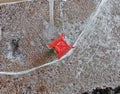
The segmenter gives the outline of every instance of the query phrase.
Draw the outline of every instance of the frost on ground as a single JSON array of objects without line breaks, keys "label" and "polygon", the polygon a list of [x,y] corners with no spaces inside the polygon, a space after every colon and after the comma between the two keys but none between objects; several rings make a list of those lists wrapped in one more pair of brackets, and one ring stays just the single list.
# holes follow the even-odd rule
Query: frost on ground
[{"label": "frost on ground", "polygon": [[[48,63],[52,62],[57,59],[56,58],[55,53],[48,48],[47,44],[50,42],[60,34],[65,32],[66,39],[69,44],[74,45],[74,42],[78,39],[80,39],[78,37],[83,29],[85,29],[83,27],[87,24],[87,20],[89,20],[89,17],[94,10],[95,10],[95,6],[96,6],[94,1],[87,1],[87,7],[83,5],[84,4],[86,4],[84,0],[83,2],[82,0],[82,4],[77,1],[72,1],[72,0],[67,2],[61,1],[56,1],[40,0],[42,1],[37,1],[23,2],[14,4],[10,4],[1,6],[1,17],[0,22],[2,23],[1,26],[3,29],[3,36],[4,36],[1,42],[1,49],[4,50],[3,53],[6,59],[7,60],[3,59],[2,65],[6,67],[4,71],[21,71],[34,68],[35,67]],[[11,42],[13,38],[14,39],[11,35],[15,36],[16,34],[18,39],[20,39],[20,43],[18,47],[12,44],[11,46]],[[74,51],[72,50],[62,58],[61,59],[68,57]],[[80,9],[77,14],[77,12],[75,8]],[[85,15],[85,18],[82,13],[83,11]],[[17,56],[13,56],[13,53],[17,54],[15,55]],[[9,68],[8,68],[7,64],[10,64]],[[77,2],[80,4],[76,6]],[[79,22],[80,18],[82,21]],[[76,13],[74,13],[74,9],[75,11]],[[80,6],[81,4],[82,8]],[[72,9],[70,8],[73,7]],[[72,21],[71,19],[72,16]],[[15,68],[18,67],[17,69]]]},{"label": "frost on ground", "polygon": [[[24,9],[26,9],[27,13],[22,9],[23,14],[27,16],[27,19],[25,19],[23,28],[22,33],[28,35],[25,42],[23,46],[25,51],[29,53],[30,52],[38,53],[37,55],[32,53],[32,55],[30,60],[34,60],[35,66],[29,67],[20,71],[13,72],[9,72],[1,71],[0,74],[2,74],[1,79],[2,84],[6,91],[7,87],[12,94],[16,94],[14,92],[20,93],[23,92],[30,92],[33,94],[37,93],[50,94],[81,94],[86,91],[90,91],[98,87],[102,88],[106,87],[110,87],[114,88],[120,84],[119,75],[120,71],[119,66],[120,68],[120,36],[119,38],[120,32],[120,11],[119,0],[101,0],[101,3],[99,0],[94,0],[100,2],[97,6],[91,9],[90,5],[92,5],[91,0],[86,0],[87,3],[83,0],[70,0],[61,3],[59,0],[55,0],[54,23],[55,24],[54,28],[56,32],[53,32],[54,36],[51,35],[51,37],[55,37],[58,33],[64,32],[68,41],[76,47],[74,50],[72,50],[59,60],[56,60],[56,58],[52,58],[50,62],[48,60],[48,53],[44,55],[44,58],[38,56],[45,54],[40,49],[47,50],[47,47],[43,48],[39,45],[45,45],[45,42],[42,43],[42,39],[47,41],[47,36],[46,32],[49,31],[48,24],[48,19],[47,15],[48,11],[38,10],[39,15],[33,11],[37,8],[33,5],[27,3],[31,9],[31,11],[28,11],[28,7]],[[45,4],[41,6],[45,6],[45,10],[49,9],[47,1],[45,3],[41,3],[41,0],[36,6],[40,4]],[[48,62],[47,63],[39,65],[40,61]],[[79,4],[87,4],[86,6],[89,6],[89,8],[85,7]],[[11,92],[9,86],[12,86],[12,88],[16,88]],[[80,10],[76,16],[76,10],[73,9],[80,9]],[[40,23],[44,18],[44,24]],[[38,37],[38,31],[42,35]],[[82,17],[82,12],[86,18]],[[6,19],[3,23],[3,24],[7,23]],[[13,76],[3,76],[5,75],[15,75]],[[87,9],[85,12],[81,9]],[[37,52],[41,51],[41,55]],[[5,92],[2,88],[1,92]],[[18,24],[22,25],[18,21],[17,25]],[[38,58],[31,58],[35,56]],[[44,15],[41,18],[42,13]],[[79,20],[83,20],[80,23]],[[32,37],[35,40],[31,40]],[[33,46],[29,46],[29,42],[31,45]],[[54,56],[51,53],[50,56]],[[41,32],[43,29],[44,33]],[[89,15],[89,10],[91,12]],[[36,24],[31,24],[34,22]],[[36,30],[41,29],[41,31]],[[25,32],[28,30],[30,32]],[[23,18],[21,20],[25,17],[22,15]],[[39,9],[41,8],[39,5]],[[39,27],[43,27],[42,29]],[[29,27],[27,26],[32,25]],[[28,14],[31,13],[31,15]],[[46,36],[43,35],[46,34]],[[21,88],[21,90],[18,89]],[[33,33],[35,34],[30,34]],[[27,48],[26,46],[27,43]]]},{"label": "frost on ground", "polygon": [[[93,19],[83,31],[83,34],[78,41],[77,45],[75,46],[77,47],[73,54],[65,61],[71,64],[70,68],[69,72],[70,70],[71,75],[73,75],[73,79],[78,79],[74,83],[76,82],[76,85],[81,85],[81,86],[79,89],[79,92],[83,91],[81,90],[80,91],[81,88],[82,87],[84,88],[83,90],[90,90],[93,88],[98,87],[110,86],[114,87],[120,85],[119,78],[120,55],[119,51],[120,47],[120,37],[116,35],[118,35],[120,31],[119,29],[114,29],[120,27],[120,22],[118,22],[120,18],[119,11],[114,12],[116,11],[114,9],[119,8],[120,8],[119,4],[119,0],[114,0],[116,1],[110,0],[111,1],[106,1],[104,4],[100,4],[100,10],[98,6],[99,13],[98,11],[96,11],[97,15],[93,15]],[[73,89],[73,87],[69,85],[65,88],[69,88],[68,91]],[[67,93],[66,92],[63,88],[63,93]],[[102,3],[104,1],[100,2]],[[76,65],[77,63],[77,67]],[[75,67],[75,71],[74,69]]]}]

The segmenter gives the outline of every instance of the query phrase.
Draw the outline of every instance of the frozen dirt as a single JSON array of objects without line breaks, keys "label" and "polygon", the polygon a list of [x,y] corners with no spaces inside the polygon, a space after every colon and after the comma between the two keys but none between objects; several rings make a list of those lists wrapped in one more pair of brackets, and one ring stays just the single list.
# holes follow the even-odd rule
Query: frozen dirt
[{"label": "frozen dirt", "polygon": [[[114,88],[120,85],[120,23],[120,0],[62,0],[32,0],[30,1],[24,1],[16,3],[0,4],[0,76],[0,93],[3,94],[65,94],[81,94],[87,91],[91,91],[97,87],[103,88],[106,87],[110,87]],[[65,33],[67,42],[75,46],[75,48],[70,51],[60,59],[56,59],[56,53],[48,48],[47,44],[50,42],[61,33]],[[13,44],[12,41],[17,39],[21,39],[18,42]]]}]

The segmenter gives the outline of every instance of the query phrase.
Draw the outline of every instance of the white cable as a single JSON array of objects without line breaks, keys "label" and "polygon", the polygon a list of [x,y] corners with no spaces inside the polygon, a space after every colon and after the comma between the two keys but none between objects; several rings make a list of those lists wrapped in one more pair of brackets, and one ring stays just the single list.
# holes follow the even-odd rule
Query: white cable
[{"label": "white cable", "polygon": [[9,5],[19,3],[27,1],[33,1],[31,0],[15,0],[17,1],[9,2],[3,3],[5,2],[1,3],[0,2],[0,6],[3,5]]},{"label": "white cable", "polygon": [[[69,56],[73,53],[74,49],[71,50],[60,59],[59,60],[55,60],[51,62],[38,66],[27,70],[16,72],[9,72],[1,71],[0,74],[3,75],[21,75],[29,73],[43,67],[53,64],[58,63],[56,62],[60,61]],[[108,0],[102,0],[100,4],[97,9],[97,10],[94,15],[92,19],[93,20],[95,16],[99,13],[101,6]],[[74,46],[76,46],[78,42],[81,37],[81,36],[84,32],[85,31],[86,31],[86,27],[85,30],[83,30],[80,35],[79,35],[77,39],[73,45]],[[87,27],[88,27],[90,23],[88,23]],[[91,20],[90,22],[92,22]]]}]

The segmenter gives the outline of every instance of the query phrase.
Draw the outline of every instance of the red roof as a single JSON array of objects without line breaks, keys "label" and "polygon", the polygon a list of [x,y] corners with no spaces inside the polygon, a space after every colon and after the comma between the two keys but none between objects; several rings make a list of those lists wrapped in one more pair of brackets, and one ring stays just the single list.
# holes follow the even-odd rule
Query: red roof
[{"label": "red roof", "polygon": [[64,39],[65,35],[62,33],[61,35],[52,42],[48,44],[49,47],[55,49],[57,53],[57,56],[59,59],[64,55],[72,48],[75,48],[72,46],[67,44],[65,40]]}]

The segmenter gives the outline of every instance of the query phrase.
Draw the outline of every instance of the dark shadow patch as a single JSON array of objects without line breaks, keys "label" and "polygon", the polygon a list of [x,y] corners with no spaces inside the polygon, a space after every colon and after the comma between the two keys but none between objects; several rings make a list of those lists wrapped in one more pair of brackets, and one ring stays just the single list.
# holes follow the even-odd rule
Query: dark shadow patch
[{"label": "dark shadow patch", "polygon": [[102,88],[98,88],[98,86],[95,90],[94,88],[91,93],[85,92],[81,94],[120,94],[120,86],[117,87],[113,89],[112,87],[107,87],[103,89]]},{"label": "dark shadow patch", "polygon": [[49,49],[45,51],[42,52],[44,53],[38,53],[34,54],[34,56],[32,58],[32,64],[34,67],[45,64],[46,63],[53,61],[56,57],[56,55],[53,49]]}]

